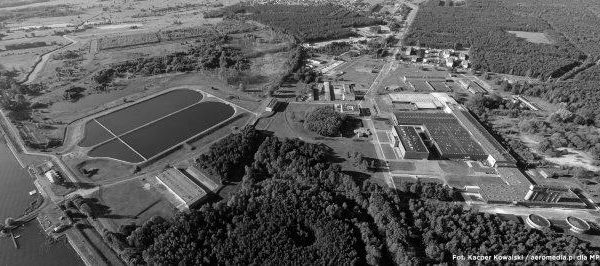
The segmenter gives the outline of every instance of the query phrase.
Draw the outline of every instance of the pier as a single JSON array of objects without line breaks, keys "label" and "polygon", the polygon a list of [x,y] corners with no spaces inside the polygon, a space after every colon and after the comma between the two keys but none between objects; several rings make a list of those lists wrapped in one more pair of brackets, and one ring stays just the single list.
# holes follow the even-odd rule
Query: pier
[{"label": "pier", "polygon": [[11,238],[14,245],[16,249],[19,249],[19,247],[15,237],[11,229]]}]

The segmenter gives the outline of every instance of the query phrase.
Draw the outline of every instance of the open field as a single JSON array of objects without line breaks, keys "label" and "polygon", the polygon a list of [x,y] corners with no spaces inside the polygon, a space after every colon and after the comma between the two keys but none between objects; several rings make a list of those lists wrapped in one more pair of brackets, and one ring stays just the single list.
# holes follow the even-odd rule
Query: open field
[{"label": "open field", "polygon": [[[395,89],[399,91],[407,91],[432,92],[431,87],[424,82],[431,80],[434,81],[444,81],[444,79],[448,73],[444,70],[437,70],[436,68],[427,66],[421,67],[413,64],[401,63],[395,63],[392,68],[389,75],[387,75],[381,84],[380,90],[388,87],[391,89]],[[406,77],[406,81],[405,83],[404,77]]]},{"label": "open field", "polygon": [[538,137],[527,134],[520,134],[519,137],[522,142],[526,145],[534,152],[545,159],[547,161],[560,166],[581,167],[594,172],[600,171],[600,167],[596,166],[593,159],[589,153],[578,150],[571,148],[557,148],[557,150],[566,154],[563,154],[558,157],[551,157],[547,155],[539,153],[537,150],[538,145],[540,141]]},{"label": "open field", "polygon": [[[17,80],[24,80],[43,54],[47,53],[56,49],[67,43],[63,38],[56,36],[48,36],[46,37],[40,37],[23,39],[7,40],[0,41],[0,61],[4,68],[8,70],[14,70],[18,71]],[[24,44],[26,45],[31,43],[44,43],[47,45],[39,46],[35,46],[30,48],[7,50],[7,47]]]},{"label": "open field", "polygon": [[98,220],[108,229],[115,232],[119,230],[120,226],[132,223],[141,224],[145,221],[154,216],[170,217],[175,214],[176,210],[157,190],[156,185],[153,180],[138,179],[103,188],[91,196],[99,199],[100,204],[106,206],[105,214],[99,216]]},{"label": "open field", "polygon": [[515,35],[520,38],[522,38],[532,43],[545,44],[551,44],[553,43],[544,33],[540,32],[536,32],[516,31],[507,31],[510,33]]}]

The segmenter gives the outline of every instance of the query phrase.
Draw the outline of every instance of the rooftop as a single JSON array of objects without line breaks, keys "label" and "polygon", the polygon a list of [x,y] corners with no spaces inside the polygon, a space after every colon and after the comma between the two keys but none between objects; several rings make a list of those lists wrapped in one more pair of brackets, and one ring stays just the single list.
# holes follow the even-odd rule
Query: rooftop
[{"label": "rooftop", "polygon": [[407,103],[407,102],[414,103],[420,108],[419,105],[423,106],[423,108],[442,108],[443,104],[434,96],[430,94],[418,93],[393,93],[389,94],[390,99],[391,97],[392,102],[396,102]]},{"label": "rooftop", "polygon": [[496,160],[496,162],[501,162],[516,163],[516,160],[512,156],[471,114],[468,111],[460,109],[462,110],[455,110],[453,112],[458,120],[475,138],[484,150]]},{"label": "rooftop", "polygon": [[428,153],[428,150],[417,132],[414,127],[410,126],[394,126],[395,129],[404,148],[407,152],[411,152]]},{"label": "rooftop", "polygon": [[197,185],[184,174],[179,170],[175,168],[170,168],[156,176],[157,180],[161,183],[172,193],[188,207],[192,205],[202,198],[207,194],[204,190]]},{"label": "rooftop", "polygon": [[398,125],[417,125],[424,126],[439,150],[442,156],[451,155],[463,157],[483,157],[488,156],[479,145],[471,136],[467,130],[462,126],[452,114],[438,112],[434,113],[414,112],[396,112],[395,115]]}]

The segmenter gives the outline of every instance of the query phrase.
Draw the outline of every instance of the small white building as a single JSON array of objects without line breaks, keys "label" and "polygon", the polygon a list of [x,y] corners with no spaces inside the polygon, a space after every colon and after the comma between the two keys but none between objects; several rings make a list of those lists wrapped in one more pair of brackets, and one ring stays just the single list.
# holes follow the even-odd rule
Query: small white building
[{"label": "small white building", "polygon": [[278,104],[278,103],[277,99],[273,98],[271,98],[268,103],[264,111],[271,112],[275,111]]},{"label": "small white building", "polygon": [[52,183],[55,184],[61,182],[62,178],[59,173],[55,170],[50,170],[44,173],[45,177]]}]

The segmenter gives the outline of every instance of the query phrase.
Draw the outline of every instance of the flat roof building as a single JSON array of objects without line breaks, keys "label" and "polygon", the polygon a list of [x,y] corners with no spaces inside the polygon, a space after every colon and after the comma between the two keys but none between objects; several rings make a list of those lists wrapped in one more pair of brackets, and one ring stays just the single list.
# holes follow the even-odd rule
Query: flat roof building
[{"label": "flat roof building", "polygon": [[333,100],[352,101],[356,100],[356,96],[353,89],[354,85],[355,84],[333,84],[332,89],[332,96]]},{"label": "flat roof building", "polygon": [[183,173],[178,169],[174,168],[170,168],[156,176],[157,181],[165,187],[170,194],[172,194],[177,202],[176,207],[181,210],[186,210],[198,203],[203,198],[208,194],[205,191],[191,180]]},{"label": "flat roof building", "polygon": [[52,169],[44,173],[45,177],[49,180],[49,182],[54,184],[58,183],[62,181],[62,178],[59,173],[55,170]]},{"label": "flat roof building", "polygon": [[216,192],[220,187],[220,185],[215,182],[202,173],[202,172],[195,167],[191,166],[187,168],[184,170],[198,182],[202,184],[204,186],[211,191]]},{"label": "flat roof building", "polygon": [[271,112],[275,111],[277,106],[279,102],[274,98],[270,98],[268,103],[264,111]]},{"label": "flat roof building", "polygon": [[463,128],[453,115],[440,112],[433,113],[417,112],[396,112],[394,117],[398,126],[407,125],[420,126],[430,139],[437,150],[441,158],[448,159],[463,159],[484,160],[488,159],[488,155],[471,136],[467,130]]},{"label": "flat roof building", "polygon": [[403,159],[428,159],[429,155],[429,151],[425,145],[423,141],[414,127],[410,126],[395,126],[393,131],[394,139],[394,147],[399,149],[401,155]]},{"label": "flat roof building", "polygon": [[359,105],[355,104],[334,104],[334,109],[339,112],[343,114],[356,115],[360,115],[360,109]]},{"label": "flat roof building", "polygon": [[328,81],[324,82],[323,81],[323,85],[321,93],[324,97],[323,100],[326,101],[332,101],[332,99],[334,99],[333,95],[333,91],[331,90],[331,86],[330,82],[326,82]]},{"label": "flat roof building", "polygon": [[454,107],[452,111],[457,119],[474,137],[489,156],[487,159],[489,164],[503,167],[516,167],[516,159],[492,136],[466,109]]}]

